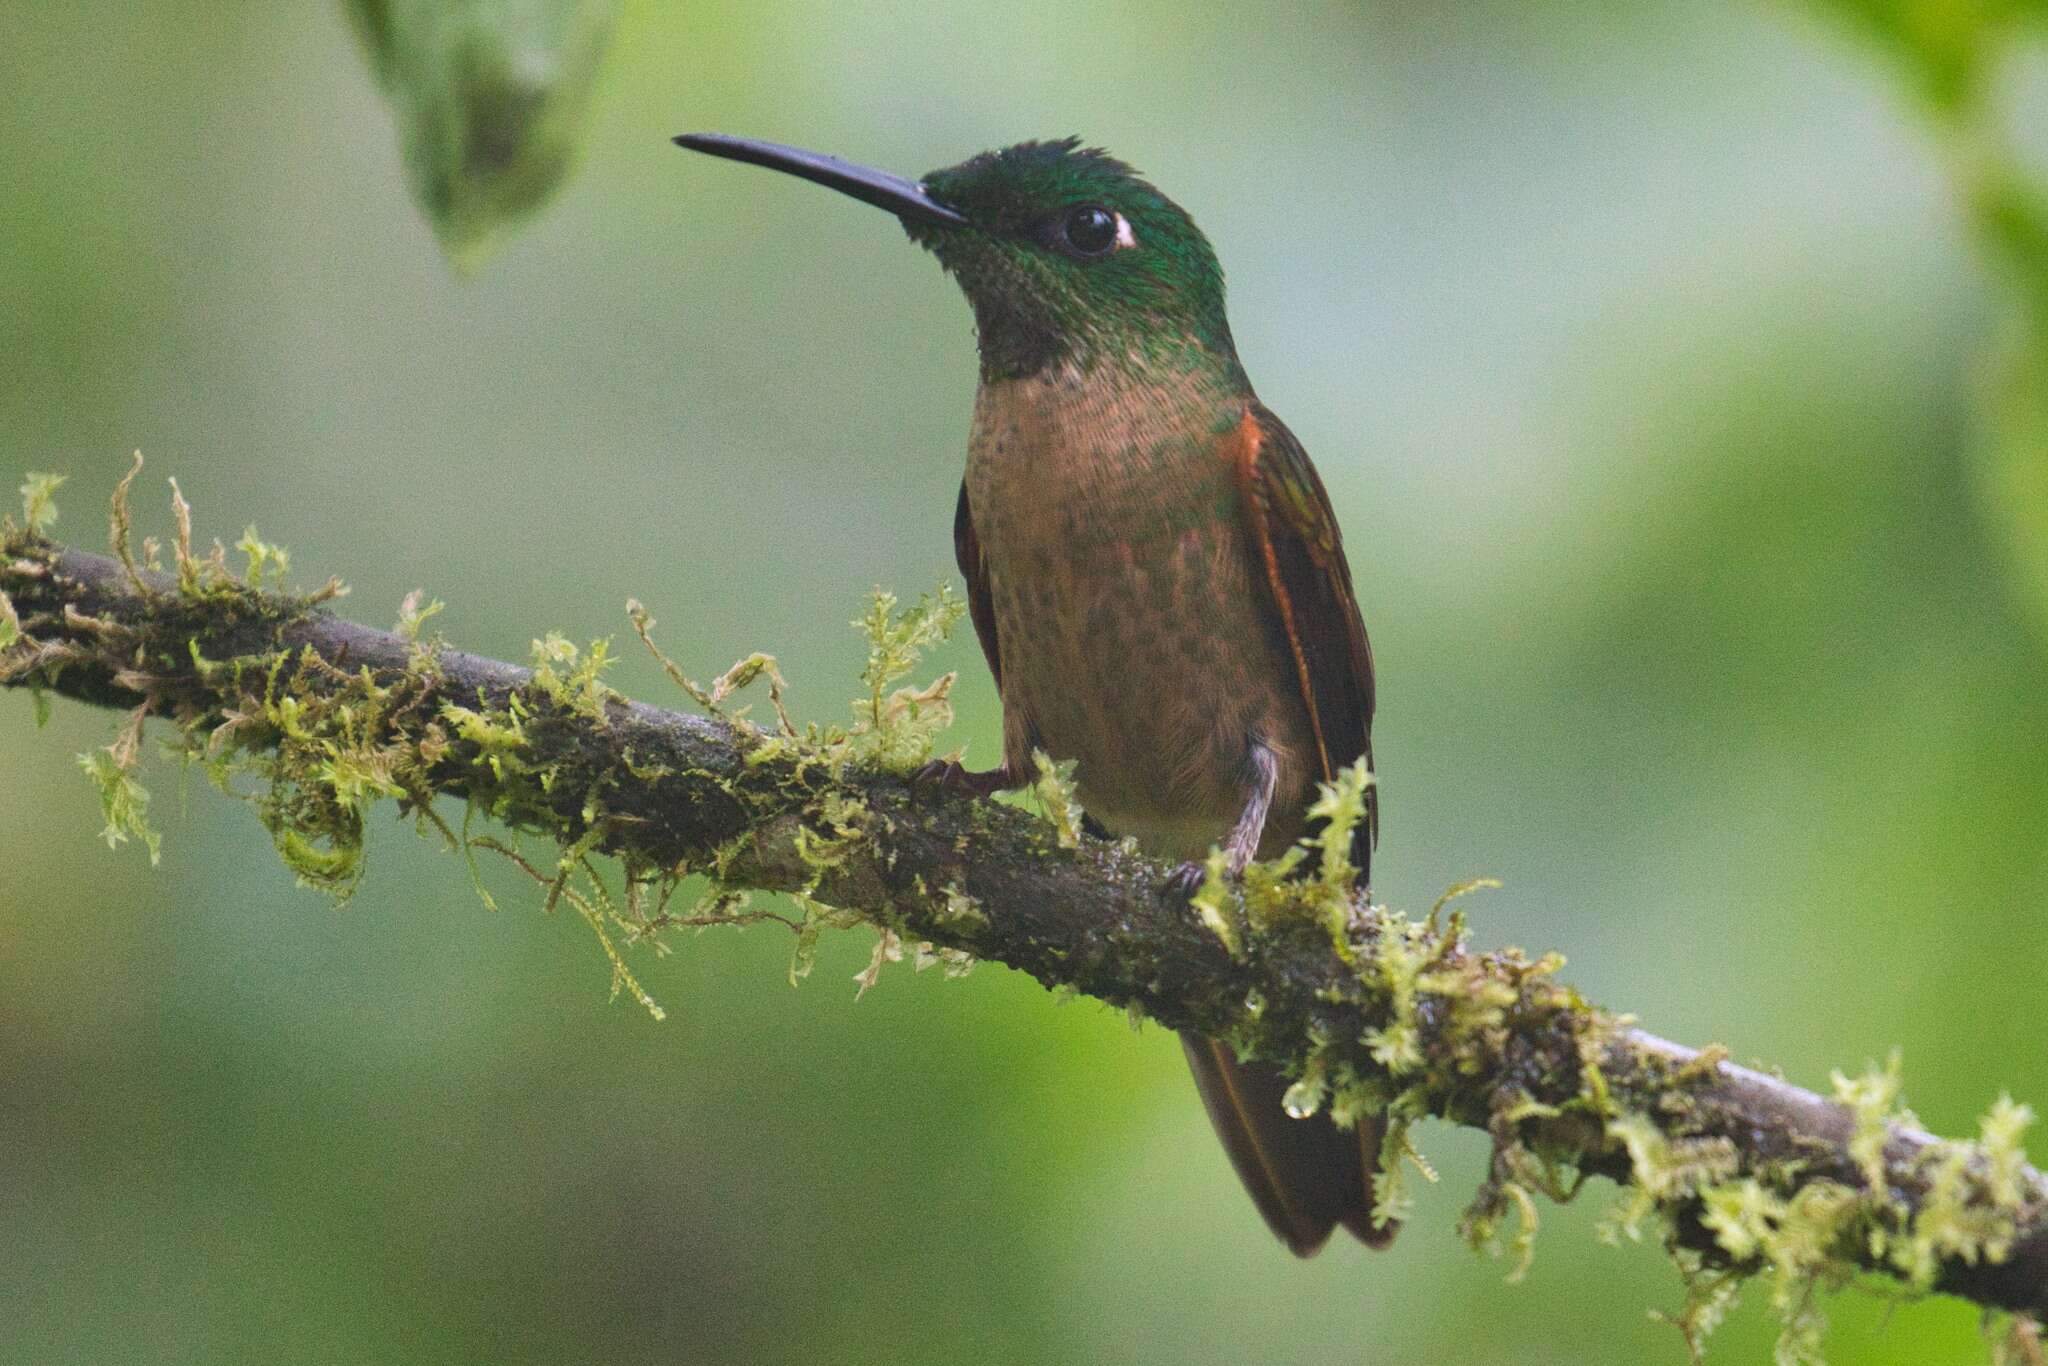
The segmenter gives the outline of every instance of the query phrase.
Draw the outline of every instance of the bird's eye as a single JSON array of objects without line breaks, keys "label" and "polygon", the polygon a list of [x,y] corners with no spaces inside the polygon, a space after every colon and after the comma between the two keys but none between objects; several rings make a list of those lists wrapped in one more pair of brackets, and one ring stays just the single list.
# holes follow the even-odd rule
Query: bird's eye
[{"label": "bird's eye", "polygon": [[1083,205],[1070,211],[1064,221],[1061,231],[1066,245],[1080,256],[1100,256],[1118,245],[1120,221],[1116,214],[1098,205]]}]

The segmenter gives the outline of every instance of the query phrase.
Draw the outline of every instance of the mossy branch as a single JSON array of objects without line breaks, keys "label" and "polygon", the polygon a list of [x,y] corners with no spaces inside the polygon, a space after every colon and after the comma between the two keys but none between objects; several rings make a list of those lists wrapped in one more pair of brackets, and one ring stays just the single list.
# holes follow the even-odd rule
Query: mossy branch
[{"label": "mossy branch", "polygon": [[[688,715],[622,699],[598,681],[604,657],[548,638],[529,669],[421,642],[417,597],[394,632],[342,621],[319,606],[339,585],[306,597],[261,586],[282,556],[248,535],[246,575],[194,556],[182,516],[175,573],[137,565],[117,498],[114,558],[50,543],[42,488],[23,527],[7,521],[0,550],[0,683],[128,711],[114,744],[90,758],[105,795],[110,838],[148,832],[133,771],[144,716],[164,717],[231,791],[234,762],[266,781],[249,797],[300,878],[346,893],[359,873],[363,812],[383,797],[468,849],[504,847],[454,833],[434,811],[443,796],[560,845],[558,862],[520,865],[591,919],[623,984],[640,996],[611,933],[631,944],[673,925],[733,920],[747,890],[796,894],[806,943],[826,924],[866,922],[882,932],[874,969],[912,943],[957,963],[986,958],[1281,1063],[1300,1076],[1290,1107],[1391,1115],[1397,1156],[1411,1120],[1429,1114],[1489,1132],[1494,1158],[1464,1227],[1481,1246],[1511,1213],[1532,1233],[1535,1191],[1566,1199],[1588,1173],[1626,1187],[1608,1231],[1631,1238],[1659,1215],[1690,1291],[1678,1323],[1694,1346],[1742,1278],[1763,1277],[1787,1323],[1787,1351],[1806,1350],[1820,1323],[1816,1295],[1862,1271],[2037,1319],[2048,1314],[2048,1184],[2019,1151],[2027,1110],[2002,1099],[1972,1144],[1935,1139],[1897,1108],[1896,1070],[1837,1080],[1833,1099],[1642,1032],[1554,980],[1559,960],[1471,949],[1455,910],[1414,923],[1368,904],[1327,838],[1312,877],[1258,864],[1236,888],[1212,879],[1191,905],[1165,887],[1165,866],[1022,809],[914,788],[906,777],[944,718],[944,686],[885,692],[940,610],[907,627],[882,608],[860,720],[848,731],[765,730],[717,711],[727,692],[775,666],[759,655],[707,690],[671,671],[713,714]],[[684,874],[706,874],[717,890],[691,914],[669,914],[668,897]],[[1336,823],[1358,818],[1365,774],[1326,791],[1321,810]],[[589,862],[599,852],[622,860],[624,901],[610,897]],[[1384,1216],[1402,1212],[1401,1164],[1391,1159],[1377,1189]]]}]

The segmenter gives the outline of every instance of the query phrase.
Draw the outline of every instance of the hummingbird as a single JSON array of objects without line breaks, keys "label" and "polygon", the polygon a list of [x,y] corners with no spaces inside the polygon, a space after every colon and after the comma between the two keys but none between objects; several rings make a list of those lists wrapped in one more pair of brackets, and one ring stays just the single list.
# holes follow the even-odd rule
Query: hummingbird
[{"label": "hummingbird", "polygon": [[[1175,884],[1192,893],[1217,846],[1234,876],[1254,857],[1275,858],[1304,835],[1317,785],[1371,752],[1373,659],[1330,500],[1300,441],[1255,395],[1232,341],[1219,260],[1191,216],[1125,163],[1074,138],[1016,143],[913,180],[790,146],[717,134],[683,134],[679,146],[808,179],[891,213],[963,290],[975,319],[980,371],[953,539],[975,629],[1003,702],[1003,763],[984,772],[937,760],[918,779],[984,797],[1034,780],[1034,751],[1074,763],[1079,801],[1099,828],[1177,866]],[[1288,1077],[1208,1037],[1180,1035],[1201,1098],[1233,1166],[1270,1229],[1299,1257],[1313,1255],[1339,1224],[1368,1245],[1385,1246],[1395,1226],[1374,1224],[1371,1176],[1379,1167],[1384,1124],[1368,1119],[1346,1132],[1325,1114],[1296,1119],[1282,1105]],[[1363,875],[1378,833],[1376,784],[1352,851]]]}]

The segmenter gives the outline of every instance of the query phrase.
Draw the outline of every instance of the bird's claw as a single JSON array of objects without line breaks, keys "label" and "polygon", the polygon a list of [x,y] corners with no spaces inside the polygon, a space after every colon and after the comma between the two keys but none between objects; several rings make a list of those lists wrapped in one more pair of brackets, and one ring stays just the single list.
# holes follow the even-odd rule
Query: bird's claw
[{"label": "bird's claw", "polygon": [[1206,882],[1208,871],[1207,861],[1188,861],[1180,864],[1164,879],[1163,887],[1176,894],[1183,900],[1190,901]]},{"label": "bird's claw", "polygon": [[1010,785],[1007,770],[1003,768],[984,771],[971,771],[955,759],[931,760],[912,773],[910,780],[912,787],[936,787],[940,789],[985,798]]}]

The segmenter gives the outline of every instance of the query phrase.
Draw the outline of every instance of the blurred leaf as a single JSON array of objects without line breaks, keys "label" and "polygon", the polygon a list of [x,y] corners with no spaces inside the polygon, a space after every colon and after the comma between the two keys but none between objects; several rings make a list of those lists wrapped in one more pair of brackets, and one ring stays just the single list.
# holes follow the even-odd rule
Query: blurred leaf
[{"label": "blurred leaf", "polygon": [[2005,549],[2023,607],[2032,615],[2044,643],[2048,643],[2048,191],[2014,156],[1997,129],[1995,82],[2028,24],[2048,21],[2048,0],[1814,0],[1818,7],[1845,16],[1883,45],[1928,103],[1931,121],[1948,145],[1950,168],[1962,206],[1986,254],[2002,267],[2021,304],[2024,321],[2010,344],[1994,357],[1981,400],[1978,493],[1984,516]]},{"label": "blurred leaf", "polygon": [[395,115],[410,189],[459,272],[472,273],[493,252],[504,230],[538,209],[558,189],[573,163],[619,6],[618,0],[348,0],[346,6]]},{"label": "blurred leaf", "polygon": [[1979,448],[1979,494],[1987,520],[2004,544],[2022,606],[2030,612],[2043,644],[2048,646],[2048,329],[2038,320],[1999,356],[1985,400],[1985,434]]},{"label": "blurred leaf", "polygon": [[1975,182],[1968,187],[1973,215],[1987,243],[2013,273],[2013,280],[2033,314],[2036,333],[2048,332],[2048,190],[2015,166],[2003,161],[1994,161],[1980,168]]},{"label": "blurred leaf", "polygon": [[1955,109],[1976,95],[1986,50],[1998,41],[1996,30],[2041,8],[2038,0],[1820,0],[1820,6],[1849,18],[1914,69],[1922,92],[1940,108]]}]

